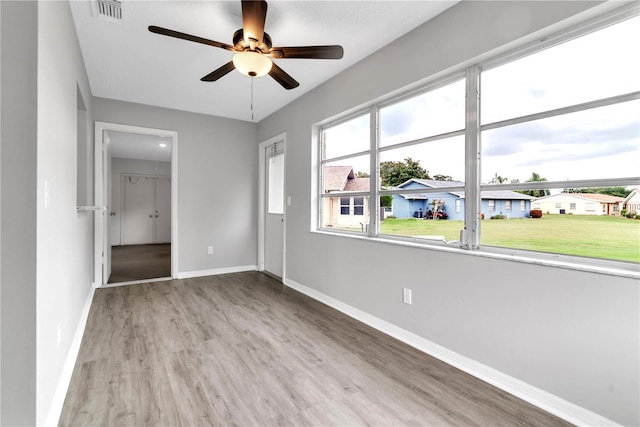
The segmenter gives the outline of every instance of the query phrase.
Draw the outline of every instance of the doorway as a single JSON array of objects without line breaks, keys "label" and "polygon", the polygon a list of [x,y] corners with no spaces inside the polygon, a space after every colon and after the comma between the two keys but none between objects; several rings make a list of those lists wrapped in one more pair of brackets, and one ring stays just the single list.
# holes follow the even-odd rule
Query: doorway
[{"label": "doorway", "polygon": [[259,240],[259,270],[276,277],[284,282],[286,272],[285,265],[285,178],[285,152],[286,140],[284,134],[263,142],[259,145],[260,203]]},{"label": "doorway", "polygon": [[96,205],[101,208],[96,213],[95,245],[96,249],[96,286],[117,283],[145,282],[175,277],[177,273],[177,251],[171,249],[177,247],[177,132],[100,122],[96,122]]}]

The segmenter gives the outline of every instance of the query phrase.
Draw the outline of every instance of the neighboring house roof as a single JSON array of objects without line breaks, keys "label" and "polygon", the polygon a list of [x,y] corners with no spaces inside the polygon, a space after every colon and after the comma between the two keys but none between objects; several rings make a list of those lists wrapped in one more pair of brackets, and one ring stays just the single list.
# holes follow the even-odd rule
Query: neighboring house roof
[{"label": "neighboring house roof", "polygon": [[[533,200],[535,197],[509,190],[486,190],[481,192],[481,199],[512,200]],[[456,181],[447,181],[429,180],[412,178],[398,186],[398,188],[404,188],[413,182],[432,188],[443,188],[464,186],[464,182]],[[422,200],[428,199],[432,195],[424,193],[419,193],[415,194],[400,194],[404,199]],[[448,192],[462,198],[464,198],[464,192]]]},{"label": "neighboring house roof", "polygon": [[352,166],[326,166],[325,164],[323,171],[323,179],[324,191],[328,193],[340,191],[369,191],[369,178],[356,178]]},{"label": "neighboring house roof", "polygon": [[354,179],[355,177],[351,166],[325,166],[323,168],[323,184],[325,192],[343,191],[347,181],[349,178]]},{"label": "neighboring house roof", "polygon": [[344,191],[369,191],[370,187],[370,178],[360,178],[356,177],[348,179],[344,187]]},{"label": "neighboring house roof", "polygon": [[[399,185],[397,188],[403,188],[407,186],[412,183],[417,183],[430,188],[438,188],[457,187],[464,186],[464,182],[456,181],[447,181],[431,180],[412,178]],[[426,200],[433,196],[432,194],[424,193],[415,193],[413,194],[400,194],[400,196],[406,199],[411,200]],[[464,198],[464,192],[450,192],[448,193],[453,194],[461,198]]]},{"label": "neighboring house roof", "polygon": [[565,199],[568,198],[573,198],[582,200],[595,201],[602,203],[616,203],[623,202],[625,199],[621,197],[595,193],[566,193],[562,192],[554,195],[551,195],[538,198],[536,201],[543,201],[549,199],[559,198],[560,197]]},{"label": "neighboring house roof", "polygon": [[522,200],[533,200],[537,198],[526,194],[519,193],[511,190],[487,190],[481,192],[481,198],[484,199],[507,200],[515,200],[513,199]]},{"label": "neighboring house roof", "polygon": [[627,203],[631,201],[633,199],[640,195],[639,189],[635,189],[624,199],[623,203]]},{"label": "neighboring house roof", "polygon": [[400,196],[406,199],[413,200],[428,200],[430,195],[428,194],[418,193],[414,193],[416,194],[400,194]]}]

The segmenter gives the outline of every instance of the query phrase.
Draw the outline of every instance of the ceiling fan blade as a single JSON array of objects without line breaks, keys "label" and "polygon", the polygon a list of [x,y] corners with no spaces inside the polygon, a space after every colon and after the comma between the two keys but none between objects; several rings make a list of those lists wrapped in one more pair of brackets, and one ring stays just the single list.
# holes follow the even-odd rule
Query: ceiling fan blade
[{"label": "ceiling fan blade", "polygon": [[234,46],[203,38],[196,36],[152,25],[148,27],[148,31],[155,33],[185,40],[203,44],[224,49],[228,50],[235,51]]},{"label": "ceiling fan blade", "polygon": [[342,59],[344,52],[342,46],[338,45],[330,45],[326,46],[312,46],[290,47],[273,47],[267,55],[276,58],[297,58],[320,59]]},{"label": "ceiling fan blade", "polygon": [[267,5],[266,1],[262,1],[242,0],[243,31],[245,40],[250,46],[252,50],[263,42],[264,29],[267,11]]},{"label": "ceiling fan blade", "polygon": [[233,62],[234,61],[230,61],[230,62],[226,64],[215,70],[209,74],[201,78],[201,81],[209,82],[216,81],[227,74],[235,69]]},{"label": "ceiling fan blade", "polygon": [[269,75],[287,90],[293,89],[299,86],[299,83],[283,70],[274,63],[273,63],[270,72],[269,70]]}]

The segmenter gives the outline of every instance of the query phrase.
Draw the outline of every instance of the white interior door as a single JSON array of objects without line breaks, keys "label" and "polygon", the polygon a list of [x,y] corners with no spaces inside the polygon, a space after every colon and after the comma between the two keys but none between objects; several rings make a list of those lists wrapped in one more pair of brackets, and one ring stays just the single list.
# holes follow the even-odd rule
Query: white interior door
[{"label": "white interior door", "polygon": [[171,243],[171,182],[169,178],[155,178],[155,218],[154,243]]},{"label": "white interior door", "polygon": [[122,212],[122,245],[145,244],[150,244],[154,242],[153,238],[155,218],[155,178],[138,176],[124,176],[124,204]]},{"label": "white interior door", "polygon": [[264,242],[264,270],[278,277],[283,278],[284,246],[284,183],[285,163],[284,142],[279,142],[265,147],[264,157],[265,161],[264,169],[265,173],[264,180],[265,207]]}]

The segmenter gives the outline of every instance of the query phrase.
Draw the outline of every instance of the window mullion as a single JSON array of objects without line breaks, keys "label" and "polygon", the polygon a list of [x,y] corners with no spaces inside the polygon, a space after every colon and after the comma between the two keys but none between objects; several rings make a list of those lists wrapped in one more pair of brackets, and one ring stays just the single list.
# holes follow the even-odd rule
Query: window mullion
[{"label": "window mullion", "polygon": [[480,128],[479,124],[480,110],[480,69],[477,65],[467,69],[466,74],[466,80],[465,155],[465,225],[461,235],[461,246],[468,249],[478,249],[480,241],[480,209],[481,205],[480,188]]},{"label": "window mullion", "polygon": [[369,222],[368,237],[374,237],[378,235],[379,212],[379,204],[378,197],[380,176],[379,175],[378,151],[379,143],[379,108],[372,106],[370,113],[370,184],[369,207]]}]

